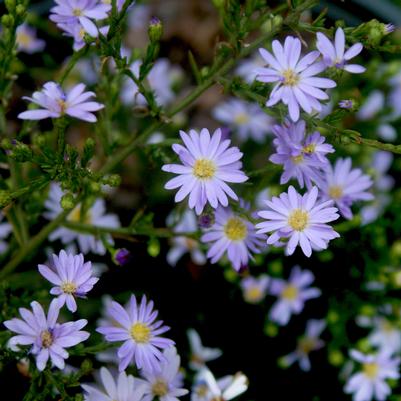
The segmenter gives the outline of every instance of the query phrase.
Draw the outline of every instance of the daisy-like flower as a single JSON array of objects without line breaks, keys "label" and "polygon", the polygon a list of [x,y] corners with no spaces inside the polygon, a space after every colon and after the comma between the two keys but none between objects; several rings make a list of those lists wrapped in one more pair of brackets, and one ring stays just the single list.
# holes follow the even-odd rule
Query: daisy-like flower
[{"label": "daisy-like flower", "polygon": [[361,43],[356,43],[345,52],[345,35],[343,30],[340,26],[336,31],[335,35],[334,44],[321,32],[317,32],[317,41],[316,46],[322,55],[324,64],[328,67],[334,67],[345,70],[351,73],[362,73],[366,71],[366,68],[360,65],[347,63],[349,60],[355,57],[362,51],[363,47]]},{"label": "daisy-like flower", "polygon": [[36,35],[36,30],[26,24],[23,24],[17,27],[16,36],[17,50],[30,54],[42,51],[46,45],[45,41],[37,38]]},{"label": "daisy-like flower", "polygon": [[269,99],[266,103],[267,107],[273,106],[280,101],[287,105],[290,117],[295,122],[299,119],[301,107],[306,113],[311,114],[314,110],[320,112],[322,107],[319,101],[328,99],[328,95],[321,89],[332,88],[337,85],[333,80],[315,76],[323,71],[327,67],[321,62],[315,62],[320,55],[318,51],[312,51],[300,59],[301,51],[301,43],[299,39],[289,36],[285,39],[284,48],[277,39],[273,41],[272,45],[274,56],[264,48],[259,49],[261,55],[267,63],[268,68],[260,68],[256,79],[261,82],[270,83],[277,82],[272,91]]},{"label": "daisy-like flower", "polygon": [[51,13],[49,18],[58,25],[63,24],[70,25],[79,25],[90,35],[94,37],[98,37],[98,29],[96,25],[93,21],[104,19],[108,17],[108,13],[111,9],[111,5],[102,3],[97,0],[54,0],[58,4],[50,9]]},{"label": "daisy-like flower", "polygon": [[311,363],[309,358],[309,354],[314,351],[321,349],[325,345],[324,341],[319,338],[322,332],[325,328],[326,324],[324,320],[309,320],[307,323],[305,333],[302,337],[298,339],[297,347],[295,351],[283,357],[283,362],[288,366],[292,365],[293,363],[298,362],[300,367],[303,371],[309,371],[311,368]]},{"label": "daisy-like flower", "polygon": [[17,118],[31,120],[39,120],[49,118],[57,118],[66,115],[89,122],[96,122],[97,118],[92,112],[102,109],[105,105],[91,101],[86,101],[91,97],[95,96],[95,92],[84,92],[86,86],[81,83],[75,86],[66,93],[61,88],[56,82],[47,82],[43,87],[42,91],[33,92],[32,98],[23,96],[23,98],[32,102],[43,108],[39,109],[26,111],[19,114]]},{"label": "daisy-like flower", "polygon": [[[72,210],[67,217],[68,222],[78,223],[82,221],[84,223],[102,227],[115,228],[119,227],[120,223],[117,216],[113,214],[105,214],[105,203],[103,199],[99,198],[93,204],[85,214],[81,216],[81,209],[79,204]],[[54,241],[60,239],[63,244],[69,244],[75,240],[78,242],[80,251],[84,254],[91,252],[101,255],[106,254],[106,249],[101,239],[93,235],[81,233],[65,227],[60,227],[51,233],[49,237],[50,241]],[[61,199],[64,193],[58,184],[52,183],[50,187],[49,196],[45,203],[46,211],[43,216],[49,220],[53,220],[63,210],[60,204]],[[108,243],[113,244],[113,238],[108,234],[105,238]]]},{"label": "daisy-like flower", "polygon": [[2,222],[2,221],[4,217],[3,213],[0,212],[0,255],[2,255],[6,250],[8,246],[7,242],[5,241],[6,239],[12,231],[12,227],[9,223],[5,222]]},{"label": "daisy-like flower", "polygon": [[223,256],[226,252],[228,258],[235,270],[239,271],[241,267],[248,264],[249,259],[253,259],[252,253],[260,253],[260,250],[263,245],[264,236],[257,234],[254,226],[250,221],[243,217],[234,213],[231,208],[218,207],[215,214],[215,222],[211,228],[201,237],[201,241],[206,243],[213,242],[208,251],[207,257],[211,259],[211,263],[217,263]]},{"label": "daisy-like flower", "polygon": [[220,122],[237,132],[238,136],[241,141],[244,141],[250,138],[259,143],[261,143],[265,141],[267,135],[271,132],[273,121],[273,119],[265,113],[263,111],[258,104],[246,102],[240,99],[232,98],[216,107],[213,111],[213,117]]},{"label": "daisy-like flower", "polygon": [[366,191],[372,186],[373,182],[370,176],[363,174],[362,169],[352,169],[352,163],[351,158],[337,159],[334,168],[330,165],[325,171],[325,175],[322,181],[319,185],[322,197],[325,200],[329,199],[334,201],[342,216],[347,219],[351,219],[353,215],[350,206],[357,201],[368,201],[374,199],[373,195]]},{"label": "daisy-like flower", "polygon": [[330,225],[326,224],[339,218],[338,209],[332,206],[334,201],[327,201],[317,204],[318,190],[316,186],[302,196],[295,191],[294,187],[290,186],[287,193],[283,193],[278,197],[273,197],[271,201],[265,201],[269,209],[258,212],[259,217],[268,220],[257,224],[258,233],[272,233],[267,240],[267,244],[275,244],[279,243],[284,239],[288,239],[286,246],[286,252],[289,256],[294,253],[296,247],[300,245],[304,254],[309,257],[312,253],[312,249],[317,250],[326,249],[330,240],[340,236]]},{"label": "daisy-like flower", "polygon": [[195,370],[199,370],[205,367],[206,362],[214,360],[218,358],[222,355],[222,351],[217,348],[211,348],[203,346],[201,339],[197,331],[193,329],[189,329],[187,332],[191,353],[189,365],[191,369]]},{"label": "daisy-like flower", "polygon": [[246,376],[240,372],[232,376],[226,376],[218,380],[217,381],[211,371],[205,368],[199,372],[195,379],[195,383],[192,389],[191,397],[191,401],[208,401],[221,400],[228,401],[240,395],[246,391],[248,387],[248,380]]},{"label": "daisy-like flower", "polygon": [[380,401],[384,401],[391,393],[391,389],[385,380],[390,379],[399,379],[399,369],[400,359],[392,357],[389,353],[380,353],[376,355],[371,354],[366,355],[356,350],[352,350],[350,354],[353,359],[361,364],[361,369],[350,377],[343,390],[349,394],[353,394],[353,401],[369,401],[373,399]]},{"label": "daisy-like flower", "polygon": [[41,305],[35,301],[31,303],[32,312],[25,308],[18,308],[22,319],[14,318],[3,323],[8,329],[18,334],[10,339],[10,345],[14,346],[19,345],[32,345],[30,352],[35,356],[37,369],[43,372],[50,357],[53,366],[63,370],[65,366],[65,359],[69,358],[68,352],[63,348],[68,348],[76,345],[84,341],[89,337],[89,333],[81,330],[87,324],[87,320],[83,319],[74,322],[70,322],[59,324],[57,321],[59,314],[60,308],[57,300],[53,300],[50,305],[47,317]]},{"label": "daisy-like flower", "polygon": [[264,66],[265,62],[263,58],[257,53],[250,58],[240,61],[235,71],[236,75],[237,75],[244,79],[248,84],[252,84],[256,78],[258,74],[258,69]]},{"label": "daisy-like flower", "polygon": [[61,308],[65,303],[71,312],[75,312],[77,308],[75,297],[85,298],[86,293],[90,291],[99,279],[93,276],[93,272],[91,262],[84,263],[84,259],[82,254],[76,255],[68,254],[63,250],[58,255],[53,254],[51,266],[39,264],[38,267],[40,274],[53,284],[55,285],[50,291],[51,294],[56,295]]},{"label": "daisy-like flower", "polygon": [[90,384],[82,384],[81,386],[84,390],[84,397],[85,401],[141,401],[144,393],[144,386],[137,382],[135,378],[131,375],[128,375],[124,372],[119,373],[115,379],[107,368],[103,367],[100,370],[100,374],[101,386],[94,386]]},{"label": "daisy-like flower", "polygon": [[243,296],[245,301],[252,304],[256,304],[261,302],[265,297],[267,293],[268,288],[270,281],[270,277],[264,274],[263,274],[258,277],[249,276],[242,279],[241,284],[240,284],[243,292]]},{"label": "daisy-like flower", "polygon": [[374,328],[368,337],[370,344],[378,348],[380,352],[386,352],[390,354],[397,353],[401,350],[401,329],[393,322],[391,322],[388,318],[380,316],[382,317],[375,317],[373,321]]},{"label": "daisy-like flower", "polygon": [[287,281],[280,279],[272,279],[270,287],[270,293],[278,298],[272,307],[269,313],[270,319],[278,324],[283,326],[288,323],[292,314],[298,314],[303,310],[305,302],[308,300],[319,297],[321,295],[321,291],[317,288],[310,286],[314,280],[314,275],[309,270],[303,270],[303,272],[299,266],[294,266]]},{"label": "daisy-like flower", "polygon": [[159,336],[169,330],[169,327],[163,325],[163,321],[156,321],[158,312],[153,310],[153,301],[147,302],[146,298],[144,295],[139,306],[134,295],[132,295],[128,306],[124,309],[119,303],[112,301],[107,313],[119,326],[110,324],[96,329],[98,332],[104,335],[106,340],[112,342],[118,342],[125,341],[118,351],[119,363],[119,371],[125,370],[130,363],[134,362],[138,369],[144,369],[148,372],[154,372],[159,371],[161,361],[166,360],[160,350],[171,347],[175,343],[171,340]]},{"label": "daisy-like flower", "polygon": [[231,140],[222,140],[221,130],[217,129],[211,137],[208,130],[204,127],[199,134],[196,130],[190,130],[189,135],[183,131],[179,131],[185,146],[174,144],[172,148],[183,164],[167,164],[162,167],[162,171],[178,174],[178,176],[167,182],[164,188],[169,189],[180,188],[175,197],[175,201],[179,202],[189,195],[189,208],[194,209],[199,216],[208,202],[215,210],[219,205],[228,206],[228,200],[227,195],[233,199],[238,200],[237,196],[226,183],[243,183],[249,178],[241,171],[242,165],[242,154],[237,147],[230,147]]},{"label": "daisy-like flower", "polygon": [[183,388],[183,380],[182,375],[179,371],[180,365],[180,358],[175,347],[171,347],[163,351],[164,360],[160,364],[160,371],[156,372],[151,371],[149,372],[143,370],[141,373],[144,380],[137,379],[139,382],[144,384],[144,395],[141,401],[151,401],[156,398],[161,401],[179,401],[178,397],[188,394],[188,390]]},{"label": "daisy-like flower", "polygon": [[[167,261],[171,266],[175,266],[180,258],[185,254],[189,253],[192,261],[198,265],[204,265],[206,262],[206,258],[204,253],[200,248],[198,241],[190,237],[178,235],[181,233],[194,233],[198,231],[198,226],[196,216],[192,210],[186,210],[183,214],[179,222],[175,225],[173,231],[177,234],[172,240],[172,245],[167,254]],[[168,225],[173,225],[175,217],[173,214],[168,217],[167,221]]]}]

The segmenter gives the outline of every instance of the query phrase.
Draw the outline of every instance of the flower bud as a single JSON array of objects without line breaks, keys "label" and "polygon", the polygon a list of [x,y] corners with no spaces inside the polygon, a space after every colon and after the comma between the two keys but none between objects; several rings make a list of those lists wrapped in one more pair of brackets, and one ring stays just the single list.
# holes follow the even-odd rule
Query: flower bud
[{"label": "flower bud", "polygon": [[160,251],[160,244],[158,239],[156,238],[151,238],[148,243],[148,247],[147,250],[149,255],[153,257],[157,257],[159,255]]},{"label": "flower bud", "polygon": [[163,27],[162,23],[159,18],[155,17],[152,17],[149,24],[148,31],[149,38],[151,42],[157,42],[161,39],[163,32]]},{"label": "flower bud", "polygon": [[115,174],[108,176],[103,178],[102,181],[103,184],[108,185],[112,187],[118,187],[121,183],[121,178],[119,175]]},{"label": "flower bud", "polygon": [[75,200],[73,195],[69,193],[68,193],[64,195],[63,195],[60,202],[61,207],[65,210],[69,210],[75,207]]},{"label": "flower bud", "polygon": [[127,263],[131,258],[131,253],[125,248],[120,248],[116,250],[113,256],[113,259],[114,263],[120,266],[123,266],[127,264]]},{"label": "flower bud", "polygon": [[200,228],[206,229],[211,227],[214,223],[214,214],[211,212],[204,212],[199,216],[198,220],[198,224]]},{"label": "flower bud", "polygon": [[13,16],[9,14],[6,14],[1,17],[1,24],[5,27],[11,27],[13,25],[14,21],[14,20]]}]

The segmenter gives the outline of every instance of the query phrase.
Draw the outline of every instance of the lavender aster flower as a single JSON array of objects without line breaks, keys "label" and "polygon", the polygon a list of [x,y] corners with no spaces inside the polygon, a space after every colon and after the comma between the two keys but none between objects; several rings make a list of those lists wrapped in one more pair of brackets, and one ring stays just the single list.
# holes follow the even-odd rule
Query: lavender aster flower
[{"label": "lavender aster flower", "polygon": [[263,58],[257,53],[250,58],[240,61],[236,69],[235,73],[242,78],[249,84],[252,84],[256,78],[258,74],[258,69],[264,66],[265,62]]},{"label": "lavender aster flower", "polygon": [[17,27],[16,34],[16,42],[18,46],[16,50],[31,54],[42,51],[46,45],[45,41],[37,38],[36,35],[36,30],[26,24],[23,24]]},{"label": "lavender aster flower", "polygon": [[340,100],[338,104],[340,108],[347,109],[352,109],[354,107],[354,103],[353,101],[349,99],[344,99],[346,100]]},{"label": "lavender aster flower", "polygon": [[58,118],[64,115],[68,115],[89,122],[97,122],[96,116],[90,112],[101,110],[104,106],[102,104],[87,100],[96,95],[92,92],[84,92],[86,86],[82,83],[75,86],[65,94],[58,83],[52,82],[47,82],[44,86],[42,91],[33,92],[32,98],[28,97],[23,98],[41,106],[43,109],[33,110],[29,110],[19,114],[18,119],[38,120],[48,118]]},{"label": "lavender aster flower", "polygon": [[19,334],[10,339],[11,345],[32,345],[31,352],[36,357],[36,367],[41,371],[45,369],[48,359],[50,359],[53,365],[60,369],[64,369],[65,365],[65,360],[69,357],[68,353],[64,348],[72,347],[85,340],[89,337],[89,333],[81,330],[88,323],[84,318],[77,321],[59,324],[57,321],[59,314],[60,308],[57,300],[53,300],[50,305],[47,318],[41,305],[35,301],[31,303],[32,312],[25,308],[20,308],[19,311],[22,319],[16,318],[5,321],[4,324],[8,329]]},{"label": "lavender aster flower", "polygon": [[320,89],[336,87],[336,83],[330,79],[315,76],[320,73],[326,68],[324,64],[320,62],[315,62],[319,55],[319,51],[314,51],[309,53],[300,59],[301,49],[301,43],[299,39],[289,36],[285,40],[284,47],[275,39],[272,44],[274,56],[268,51],[262,48],[258,50],[267,63],[268,67],[259,69],[257,79],[259,81],[268,83],[277,82],[272,91],[266,105],[268,107],[275,105],[280,101],[287,105],[290,117],[295,122],[299,119],[301,107],[305,112],[311,114],[313,110],[321,111],[322,107],[319,101],[328,99],[328,95]]},{"label": "lavender aster flower", "polygon": [[100,327],[96,330],[105,336],[106,341],[116,342],[125,341],[118,351],[119,362],[119,370],[123,372],[133,360],[139,369],[144,369],[147,371],[159,371],[160,361],[166,360],[159,349],[165,349],[175,344],[172,340],[160,337],[160,334],[164,333],[169,330],[169,327],[163,325],[163,321],[155,321],[157,317],[158,312],[153,310],[153,301],[147,302],[146,298],[144,295],[139,306],[134,295],[132,295],[128,306],[125,310],[119,303],[112,301],[107,313],[118,325],[111,325]]},{"label": "lavender aster flower", "polygon": [[83,384],[81,385],[85,392],[85,401],[141,401],[144,393],[144,386],[137,382],[135,378],[131,375],[128,375],[124,372],[119,373],[118,377],[114,378],[108,369],[103,366],[100,370],[101,387],[87,384]]},{"label": "lavender aster flower", "polygon": [[204,368],[207,361],[208,362],[214,360],[218,358],[222,355],[222,351],[217,348],[211,348],[203,346],[201,339],[198,333],[193,329],[188,329],[187,334],[190,345],[191,353],[189,365],[192,370],[198,370]]},{"label": "lavender aster flower", "polygon": [[226,208],[220,207],[216,210],[215,217],[215,222],[209,231],[202,235],[201,240],[204,242],[213,242],[207,253],[207,257],[210,258],[212,263],[218,262],[226,252],[228,258],[235,270],[239,271],[241,267],[248,264],[249,259],[253,259],[252,253],[259,253],[263,243],[264,236],[256,234],[254,225],[247,219],[234,213],[230,207]]},{"label": "lavender aster flower", "polygon": [[319,186],[324,200],[330,199],[334,201],[340,212],[346,219],[351,219],[353,215],[350,207],[354,202],[362,200],[364,201],[371,200],[374,198],[372,194],[366,191],[368,189],[372,186],[373,182],[370,176],[363,174],[362,169],[352,169],[352,163],[351,158],[342,159],[341,158],[336,161],[334,168],[330,165],[325,172],[325,178]]},{"label": "lavender aster flower", "polygon": [[170,189],[180,188],[175,197],[175,201],[179,202],[189,195],[189,208],[194,209],[199,216],[208,202],[213,208],[217,208],[219,204],[223,206],[228,206],[228,200],[227,195],[233,199],[238,200],[237,196],[225,182],[238,183],[245,182],[248,178],[241,170],[243,164],[239,161],[243,155],[237,147],[229,147],[230,140],[221,140],[221,130],[217,129],[211,137],[206,127],[199,132],[190,129],[189,135],[180,130],[180,135],[185,145],[173,144],[173,151],[178,154],[182,164],[167,164],[162,167],[163,171],[174,173],[179,175],[166,183],[165,188]]},{"label": "lavender aster flower", "polygon": [[85,298],[86,293],[90,291],[99,279],[93,276],[93,272],[91,262],[84,263],[84,259],[82,254],[76,255],[68,254],[63,249],[58,256],[53,253],[52,260],[52,265],[48,266],[40,264],[38,267],[40,274],[53,284],[56,285],[51,289],[50,293],[57,296],[61,308],[65,303],[71,312],[75,312],[77,308],[75,297]]},{"label": "lavender aster flower", "polygon": [[259,217],[266,219],[266,222],[258,223],[255,227],[259,229],[258,233],[264,233],[269,232],[273,233],[267,238],[267,244],[275,244],[280,243],[282,239],[288,238],[288,242],[286,246],[286,252],[289,256],[294,253],[296,246],[300,245],[305,255],[309,257],[312,253],[312,249],[317,250],[326,249],[330,240],[339,237],[338,233],[326,223],[338,219],[337,208],[331,207],[334,201],[328,201],[317,204],[318,190],[316,186],[302,196],[295,191],[294,187],[290,186],[287,193],[283,193],[278,197],[273,197],[271,201],[265,201],[269,209],[258,212]]},{"label": "lavender aster flower", "polygon": [[241,287],[243,292],[243,296],[246,302],[253,304],[260,303],[265,297],[267,293],[268,288],[270,281],[270,277],[265,274],[263,274],[258,277],[254,277],[250,276],[244,278],[241,282]]},{"label": "lavender aster flower", "polygon": [[321,295],[321,291],[317,288],[310,286],[314,280],[314,276],[311,271],[305,270],[303,272],[299,266],[294,266],[287,281],[280,279],[272,279],[270,289],[270,293],[278,298],[278,299],[273,305],[270,311],[269,316],[273,321],[280,325],[286,325],[289,321],[292,314],[298,314],[303,310],[305,302],[310,299],[316,298]]}]

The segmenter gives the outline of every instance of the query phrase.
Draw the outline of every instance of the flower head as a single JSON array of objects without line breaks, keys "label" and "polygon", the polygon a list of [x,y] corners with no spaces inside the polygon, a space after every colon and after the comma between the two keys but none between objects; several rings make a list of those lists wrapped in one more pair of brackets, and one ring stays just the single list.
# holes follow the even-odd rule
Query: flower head
[{"label": "flower head", "polygon": [[189,195],[189,208],[194,209],[199,216],[208,202],[213,208],[217,208],[219,204],[223,206],[228,206],[228,200],[227,195],[233,199],[238,200],[237,196],[226,183],[242,183],[249,178],[241,171],[242,165],[240,161],[243,154],[235,147],[229,147],[231,140],[221,140],[221,130],[217,129],[211,137],[207,129],[202,129],[200,133],[191,129],[189,135],[180,130],[180,135],[185,145],[173,144],[173,151],[178,154],[182,164],[167,164],[162,167],[162,171],[178,174],[178,176],[167,182],[164,188],[173,189],[180,188],[175,197],[175,201],[179,202]]},{"label": "flower head", "polygon": [[86,293],[90,291],[99,279],[93,276],[93,271],[91,262],[84,263],[84,259],[82,254],[76,255],[68,254],[63,249],[58,256],[53,253],[52,262],[50,266],[42,265],[38,266],[40,274],[56,286],[51,289],[50,293],[57,296],[61,308],[66,302],[68,308],[71,312],[75,312],[78,308],[74,297],[85,297]]},{"label": "flower head", "polygon": [[133,294],[127,307],[123,308],[119,303],[112,301],[108,309],[107,314],[117,324],[111,325],[111,324],[99,327],[97,331],[105,336],[106,341],[117,342],[124,341],[123,345],[118,349],[119,365],[120,372],[125,370],[130,363],[134,362],[138,369],[145,369],[147,372],[160,370],[160,362],[166,359],[159,350],[170,347],[175,343],[171,340],[159,336],[170,329],[163,325],[163,321],[156,321],[158,312],[153,310],[153,301],[147,302],[146,298],[144,295],[139,306]]},{"label": "flower head", "polygon": [[343,29],[340,27],[336,29],[334,44],[321,32],[317,32],[317,42],[316,46],[322,55],[324,64],[327,66],[332,66],[341,69],[343,69],[351,73],[363,73],[366,69],[365,67],[355,64],[346,64],[349,60],[355,57],[362,51],[363,47],[361,43],[356,43],[345,52],[345,35]]},{"label": "flower head", "polygon": [[31,352],[36,357],[36,367],[41,371],[45,369],[49,357],[52,364],[60,369],[64,369],[65,365],[65,360],[69,357],[68,353],[64,348],[72,347],[85,340],[89,337],[89,333],[81,330],[88,322],[84,319],[73,322],[61,323],[57,323],[60,308],[57,300],[53,300],[50,305],[47,317],[41,305],[35,301],[31,303],[32,312],[25,308],[20,308],[19,311],[22,319],[16,318],[5,321],[4,324],[8,329],[18,334],[10,339],[10,345],[32,345]]},{"label": "flower head", "polygon": [[379,349],[379,352],[386,352],[390,354],[394,353],[398,353],[401,349],[401,331],[399,327],[393,322],[387,318],[382,316],[378,317],[374,317],[373,324],[374,327],[368,338],[370,344]]},{"label": "flower head", "polygon": [[87,100],[96,95],[92,92],[84,92],[86,86],[82,83],[75,86],[65,94],[58,83],[52,82],[47,82],[44,86],[42,91],[33,92],[32,98],[28,97],[22,97],[42,107],[41,109],[31,110],[26,111],[19,114],[17,118],[31,120],[39,120],[47,118],[58,118],[64,115],[68,115],[88,122],[97,122],[96,116],[91,112],[101,110],[104,106],[99,103]]},{"label": "flower head", "polygon": [[338,104],[340,108],[351,110],[349,109],[353,109],[354,105],[354,103],[353,101],[349,99],[344,99],[346,100],[340,100]]},{"label": "flower head", "polygon": [[186,332],[190,343],[191,354],[189,366],[194,370],[198,370],[205,367],[205,363],[214,360],[218,358],[222,355],[222,351],[217,348],[211,348],[203,346],[201,339],[198,333],[194,329],[190,329]]},{"label": "flower head", "polygon": [[273,41],[272,46],[274,55],[265,49],[259,49],[261,55],[268,64],[267,68],[259,68],[256,80],[268,83],[277,82],[272,91],[269,99],[266,104],[267,107],[273,106],[280,101],[287,105],[290,117],[295,122],[299,119],[301,107],[307,113],[311,114],[313,110],[321,111],[322,107],[319,101],[328,99],[328,95],[321,89],[336,87],[336,83],[330,79],[315,76],[323,71],[326,67],[322,62],[315,62],[319,56],[319,51],[314,51],[309,53],[300,59],[301,51],[301,41],[289,35],[285,40],[284,47],[276,40]]},{"label": "flower head", "polygon": [[317,288],[310,286],[314,280],[314,275],[309,270],[303,270],[303,272],[299,266],[294,266],[287,281],[280,279],[272,279],[270,287],[270,293],[278,298],[272,307],[269,314],[269,318],[280,325],[286,325],[289,321],[292,314],[298,314],[303,310],[305,302],[310,299],[316,298],[321,295],[321,291]]},{"label": "flower head", "polygon": [[241,287],[243,292],[243,296],[246,302],[253,304],[256,304],[262,301],[265,297],[267,293],[268,288],[270,281],[270,277],[264,274],[263,274],[258,277],[254,277],[250,276],[244,278],[241,282]]},{"label": "flower head", "polygon": [[276,244],[288,238],[286,249],[287,254],[290,255],[294,253],[295,249],[299,244],[305,255],[309,257],[312,253],[312,249],[317,250],[326,249],[329,241],[340,236],[327,223],[338,219],[337,208],[331,207],[333,203],[332,201],[317,203],[318,189],[314,187],[302,196],[295,191],[294,187],[290,186],[287,194],[283,193],[278,197],[273,197],[271,201],[265,201],[269,209],[258,212],[259,217],[266,219],[267,221],[257,224],[258,233],[272,233],[267,240],[267,244]]},{"label": "flower head", "polygon": [[207,256],[214,263],[218,262],[226,252],[228,258],[235,270],[239,271],[240,267],[248,264],[249,259],[253,259],[252,253],[259,253],[265,237],[256,233],[254,225],[247,219],[233,212],[231,208],[226,208],[220,207],[216,210],[215,217],[215,223],[201,238],[202,242],[213,242],[208,251]]},{"label": "flower head", "polygon": [[36,35],[36,30],[26,24],[23,24],[17,27],[16,34],[16,42],[18,47],[18,51],[21,51],[26,53],[31,54],[42,51],[46,45],[45,41],[37,38]]}]

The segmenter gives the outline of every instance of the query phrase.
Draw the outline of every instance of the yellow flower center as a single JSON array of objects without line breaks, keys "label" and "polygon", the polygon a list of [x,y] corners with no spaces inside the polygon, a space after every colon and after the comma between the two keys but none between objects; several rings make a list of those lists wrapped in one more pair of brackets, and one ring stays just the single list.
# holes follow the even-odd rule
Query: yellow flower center
[{"label": "yellow flower center", "polygon": [[87,212],[84,216],[83,214],[82,216],[80,204],[72,210],[67,219],[72,222],[79,223],[81,222],[87,224],[91,224],[92,222],[90,212]]},{"label": "yellow flower center", "polygon": [[198,396],[202,398],[205,397],[208,393],[208,386],[205,384],[201,384],[199,385],[198,385],[195,391]]},{"label": "yellow flower center", "polygon": [[288,70],[283,71],[282,75],[283,75],[284,80],[283,84],[287,86],[295,86],[299,81],[299,77],[297,73],[293,70],[292,69],[288,69]]},{"label": "yellow flower center", "polygon": [[248,123],[250,119],[250,116],[246,113],[238,113],[234,118],[234,122],[239,125],[242,125]]},{"label": "yellow flower center", "polygon": [[138,322],[138,323],[133,324],[130,331],[131,337],[138,343],[148,343],[150,339],[150,336],[151,330],[146,324]]},{"label": "yellow flower center", "polygon": [[383,331],[388,333],[393,331],[395,327],[394,326],[391,322],[387,320],[383,320],[381,324],[381,328]]},{"label": "yellow flower center", "polygon": [[46,348],[48,348],[52,345],[53,341],[53,337],[51,333],[47,330],[46,330],[41,333],[42,346]]},{"label": "yellow flower center", "polygon": [[82,15],[82,10],[78,8],[74,8],[76,9],[73,9],[73,15],[77,17],[83,16]]},{"label": "yellow flower center", "polygon": [[26,47],[28,47],[32,41],[32,38],[24,32],[18,32],[17,35],[16,40],[19,45]]},{"label": "yellow flower center", "polygon": [[209,179],[213,177],[216,171],[216,166],[214,162],[210,160],[206,159],[197,159],[193,167],[193,173],[197,178],[202,179]]},{"label": "yellow flower center", "polygon": [[185,241],[185,243],[189,251],[196,249],[198,245],[197,241],[191,238],[187,238],[186,236]]},{"label": "yellow flower center", "polygon": [[298,294],[298,288],[292,285],[288,285],[282,290],[281,297],[287,300],[294,300],[297,298]]},{"label": "yellow flower center", "polygon": [[245,239],[247,235],[248,231],[248,230],[245,223],[240,219],[236,217],[233,217],[229,219],[228,220],[224,226],[224,232],[227,238],[233,241],[240,241]]},{"label": "yellow flower center", "polygon": [[80,28],[79,32],[79,36],[82,40],[84,38],[85,32],[84,28]]},{"label": "yellow flower center", "polygon": [[343,194],[343,190],[341,186],[334,185],[329,188],[329,194],[331,198],[336,199],[341,198]]},{"label": "yellow flower center", "polygon": [[372,379],[376,377],[378,373],[379,369],[379,367],[377,363],[373,362],[369,363],[367,363],[363,364],[362,368],[363,372],[368,378]]},{"label": "yellow flower center", "polygon": [[295,209],[290,215],[288,219],[288,223],[292,229],[296,230],[297,231],[302,231],[307,227],[309,219],[309,216],[307,212],[300,209]]},{"label": "yellow flower center", "polygon": [[67,107],[67,105],[65,101],[61,99],[60,99],[56,102],[58,102],[60,109],[60,113],[63,114],[64,114]]},{"label": "yellow flower center", "polygon": [[303,152],[307,154],[311,154],[311,153],[315,152],[316,146],[315,144],[310,144],[308,145],[303,147]]},{"label": "yellow flower center", "polygon": [[260,288],[255,286],[248,289],[247,290],[245,293],[245,297],[246,301],[251,302],[257,302],[262,299],[263,295],[263,293]]},{"label": "yellow flower center", "polygon": [[168,392],[168,387],[165,381],[160,379],[156,380],[152,387],[152,391],[154,396],[156,396],[160,397],[165,396]]},{"label": "yellow flower center", "polygon": [[302,163],[302,162],[304,158],[302,154],[299,154],[301,155],[291,157],[291,161],[292,160],[294,164],[298,164]]},{"label": "yellow flower center", "polygon": [[69,294],[74,294],[77,288],[75,284],[71,282],[65,281],[60,287],[63,292]]},{"label": "yellow flower center", "polygon": [[299,350],[304,354],[308,354],[315,349],[316,343],[315,339],[308,337],[303,337],[305,338],[301,338],[298,343],[298,350]]}]

